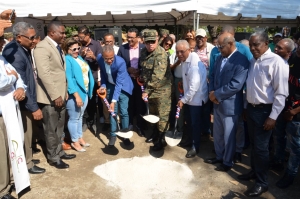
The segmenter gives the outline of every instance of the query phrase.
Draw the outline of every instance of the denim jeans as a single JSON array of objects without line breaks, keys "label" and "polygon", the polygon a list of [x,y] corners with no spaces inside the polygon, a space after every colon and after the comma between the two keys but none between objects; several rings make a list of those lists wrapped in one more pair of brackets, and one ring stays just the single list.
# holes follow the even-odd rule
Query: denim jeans
[{"label": "denim jeans", "polygon": [[274,130],[273,132],[273,136],[275,143],[275,148],[274,161],[283,163],[285,159],[285,152],[287,139],[286,138],[286,130],[287,122],[284,120],[282,112],[278,117],[276,121],[276,125]]},{"label": "denim jeans", "polygon": [[287,136],[287,140],[289,144],[290,148],[290,155],[288,164],[287,168],[286,173],[292,176],[296,176],[300,162],[300,122],[298,121],[292,121],[288,123],[286,129]]},{"label": "denim jeans", "polygon": [[88,96],[87,94],[84,103],[82,107],[78,107],[76,103],[75,97],[73,95],[69,95],[69,98],[66,104],[66,108],[68,112],[69,117],[68,124],[68,130],[69,130],[72,142],[77,142],[79,138],[83,137],[82,136],[82,120],[84,112],[88,103]]},{"label": "denim jeans", "polygon": [[[122,126],[123,129],[128,128],[129,124],[129,116],[128,112],[129,98],[130,95],[124,91],[122,90],[119,96],[117,103],[115,103],[114,110],[115,114],[118,114],[118,110],[120,110],[120,118]],[[109,83],[108,82],[106,86],[107,94],[107,98],[109,103],[111,103],[113,96],[115,88],[115,85]],[[114,119],[110,113],[111,134],[111,136],[116,136],[115,132],[117,131],[117,123],[115,119],[115,117]]]},{"label": "denim jeans", "polygon": [[199,150],[200,144],[200,140],[201,132],[200,134],[201,128],[202,123],[198,121],[201,121],[201,116],[202,106],[198,106],[186,105],[185,110],[185,116],[187,124],[188,131],[189,132],[187,133],[191,135],[188,137],[192,138],[193,146],[196,150]]},{"label": "denim jeans", "polygon": [[269,141],[272,134],[272,130],[267,131],[263,129],[264,123],[269,116],[271,112],[272,108],[272,104],[262,107],[256,106],[254,107],[250,104],[248,104],[247,109],[247,117],[248,127],[250,142],[252,147],[251,156],[251,167],[257,176],[256,183],[261,186],[268,186],[268,178],[267,174],[269,167]]}]

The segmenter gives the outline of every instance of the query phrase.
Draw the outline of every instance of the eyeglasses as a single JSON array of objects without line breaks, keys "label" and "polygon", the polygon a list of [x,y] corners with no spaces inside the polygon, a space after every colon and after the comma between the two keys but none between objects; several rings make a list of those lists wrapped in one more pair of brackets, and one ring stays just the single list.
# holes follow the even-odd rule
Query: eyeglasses
[{"label": "eyeglasses", "polygon": [[114,59],[114,57],[110,58],[105,58],[103,59],[107,62],[108,61],[113,61]]},{"label": "eyeglasses", "polygon": [[78,36],[79,41],[80,40],[84,40],[87,35],[83,36],[85,37],[80,37]]},{"label": "eyeglasses", "polygon": [[127,36],[127,39],[134,39],[138,37],[133,37]]},{"label": "eyeglasses", "polygon": [[171,46],[173,44],[169,43],[163,43],[166,45]]},{"label": "eyeglasses", "polygon": [[190,49],[185,49],[187,50],[182,51],[184,50],[178,51],[176,51],[176,55],[177,54],[180,55],[178,54],[183,54],[188,50]]},{"label": "eyeglasses", "polygon": [[32,41],[36,38],[36,35],[30,37],[23,35],[18,35],[24,37]]},{"label": "eyeglasses", "polygon": [[69,48],[70,49],[71,49],[74,53],[77,49],[78,51],[82,48],[80,47],[76,48],[71,48],[73,49]]},{"label": "eyeglasses", "polygon": [[145,44],[149,45],[150,44],[155,44],[156,42],[156,40],[151,40],[149,41],[145,41]]},{"label": "eyeglasses", "polygon": [[223,49],[228,43],[221,45],[217,45],[215,46],[219,49]]}]

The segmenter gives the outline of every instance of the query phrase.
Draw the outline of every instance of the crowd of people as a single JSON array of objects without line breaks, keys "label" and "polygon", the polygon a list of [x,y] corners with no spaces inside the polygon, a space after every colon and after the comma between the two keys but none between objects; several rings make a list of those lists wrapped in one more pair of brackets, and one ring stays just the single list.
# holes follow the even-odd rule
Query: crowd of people
[{"label": "crowd of people", "polygon": [[[250,142],[251,150],[251,169],[249,173],[238,176],[239,180],[256,179],[254,185],[245,192],[245,196],[256,197],[268,190],[268,169],[283,170],[287,151],[290,154],[285,174],[275,185],[280,188],[285,188],[291,185],[296,175],[300,161],[300,134],[298,126],[300,125],[300,68],[300,34],[295,34],[294,39],[284,38],[281,33],[276,33],[271,44],[267,32],[254,32],[250,37],[239,42],[235,40],[234,27],[225,25],[217,38],[211,38],[212,44],[208,42],[209,37],[205,29],[189,30],[176,42],[175,35],[164,29],[159,32],[153,29],[144,29],[141,33],[135,28],[130,28],[124,36],[123,43],[120,47],[115,46],[114,34],[106,33],[100,43],[92,38],[91,32],[87,26],[80,27],[67,39],[64,25],[58,21],[52,21],[47,28],[47,36],[41,41],[33,26],[25,21],[13,24],[8,20],[11,10],[1,12],[0,29],[0,89],[0,154],[2,158],[0,165],[0,198],[6,199],[15,198],[10,194],[11,186],[10,165],[12,161],[10,141],[12,122],[20,124],[20,138],[23,137],[25,162],[29,174],[43,174],[46,170],[36,165],[41,161],[33,158],[33,152],[39,152],[33,145],[33,140],[40,136],[45,142],[47,162],[58,169],[70,168],[64,160],[74,159],[76,154],[68,154],[64,151],[72,148],[78,152],[85,152],[90,145],[83,137],[83,133],[88,129],[94,133],[98,133],[96,116],[98,111],[103,132],[110,129],[108,147],[114,147],[117,137],[116,133],[119,121],[122,129],[135,130],[140,137],[145,137],[147,143],[153,143],[152,151],[163,150],[166,145],[165,132],[174,126],[176,109],[181,108],[176,129],[184,134],[179,146],[188,148],[186,158],[193,158],[199,153],[200,139],[204,136],[213,137],[215,157],[203,160],[209,164],[217,164],[216,171],[227,172],[237,163],[242,161],[242,151]],[[149,113],[158,116],[160,120],[155,124],[150,124],[143,119],[147,109],[145,101],[149,104]],[[13,26],[13,40],[4,42],[4,29]],[[269,162],[271,137],[274,137],[274,156]],[[128,138],[121,138],[125,145],[133,144]],[[14,106],[7,112],[7,106],[11,100]],[[148,126],[151,132],[149,136],[145,132]],[[213,132],[210,127],[213,114]],[[70,137],[70,145],[65,141]]]}]

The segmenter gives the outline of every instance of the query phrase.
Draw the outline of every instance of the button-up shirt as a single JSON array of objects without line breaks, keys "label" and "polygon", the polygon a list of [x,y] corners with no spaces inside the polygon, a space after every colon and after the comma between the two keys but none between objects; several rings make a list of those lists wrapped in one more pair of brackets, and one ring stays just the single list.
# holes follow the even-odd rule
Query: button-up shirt
[{"label": "button-up shirt", "polygon": [[226,63],[229,59],[237,50],[236,48],[228,57],[224,57],[222,60],[221,67],[220,66],[220,70],[221,72],[223,68]]},{"label": "button-up shirt", "polygon": [[115,84],[112,77],[111,72],[111,66],[106,63],[105,62],[105,67],[107,75],[108,75],[108,79],[109,83],[114,84]]},{"label": "button-up shirt", "polygon": [[134,69],[138,69],[139,53],[139,45],[135,46],[137,47],[130,47],[129,53],[130,59],[130,63],[131,67],[136,68]]},{"label": "button-up shirt", "polygon": [[248,76],[246,83],[247,87],[247,93],[246,91],[247,99],[248,103],[255,104],[272,104],[272,110],[269,116],[272,119],[276,120],[278,116],[283,109],[285,105],[285,101],[288,94],[288,85],[289,67],[283,59],[279,55],[273,54],[269,48],[261,57],[257,59],[253,58],[250,61],[250,66]]}]

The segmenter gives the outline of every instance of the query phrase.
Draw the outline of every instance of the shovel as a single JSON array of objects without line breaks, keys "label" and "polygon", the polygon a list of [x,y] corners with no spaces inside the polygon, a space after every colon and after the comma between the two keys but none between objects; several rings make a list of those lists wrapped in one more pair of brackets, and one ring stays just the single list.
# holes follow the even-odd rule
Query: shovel
[{"label": "shovel", "polygon": [[[182,138],[183,132],[178,132],[177,129],[177,125],[178,119],[180,115],[180,107],[178,106],[177,105],[177,109],[175,117],[176,119],[175,121],[174,132],[170,131],[167,131],[165,134],[165,139],[166,143],[170,146],[177,146],[180,142]],[[182,82],[178,82],[178,87],[180,94],[179,100],[181,99],[183,91],[182,84]]]},{"label": "shovel", "polygon": [[[152,115],[149,114],[149,108],[148,99],[147,97],[143,99],[146,105],[146,109],[147,113],[145,116],[142,116],[145,120],[151,123],[156,123],[161,119],[158,116]],[[141,87],[142,92],[144,92],[144,88],[143,83],[140,78],[140,81],[138,77],[137,80],[138,85],[142,86]]]},{"label": "shovel", "polygon": [[[131,131],[127,129],[120,129],[119,123],[118,123],[116,115],[112,110],[111,114],[112,116],[115,120],[117,124],[117,132],[116,130],[115,134],[123,138],[131,138],[133,135],[133,131]],[[110,111],[110,106],[106,98],[106,91],[103,93],[98,92],[98,91],[97,89],[97,93],[100,98],[103,99],[103,100],[109,111]]]}]

